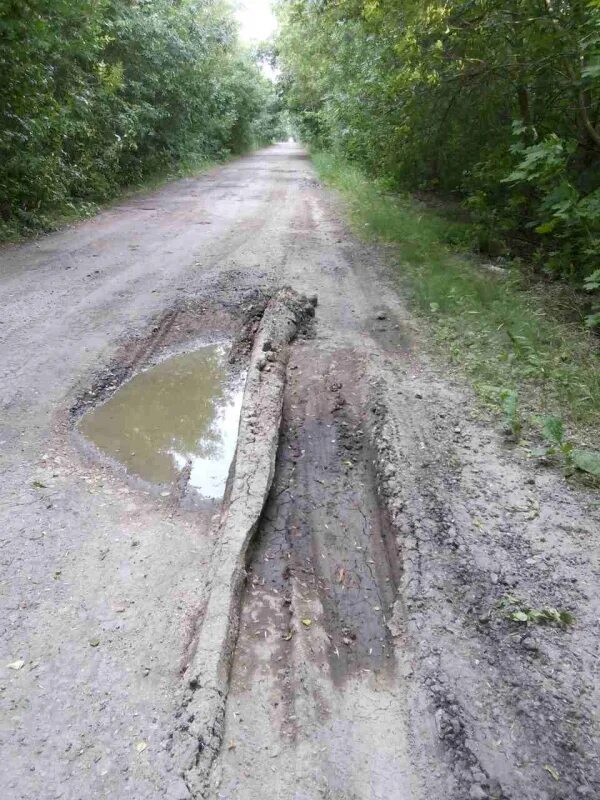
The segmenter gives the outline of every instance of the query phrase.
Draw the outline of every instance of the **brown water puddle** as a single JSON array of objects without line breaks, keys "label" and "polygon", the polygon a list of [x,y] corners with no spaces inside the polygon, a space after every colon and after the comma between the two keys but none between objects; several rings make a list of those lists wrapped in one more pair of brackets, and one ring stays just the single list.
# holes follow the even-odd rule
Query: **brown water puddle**
[{"label": "brown water puddle", "polygon": [[138,374],[124,385],[105,403],[83,417],[79,425],[80,432],[105,454],[124,465],[129,473],[160,486],[175,484],[185,468],[190,470],[189,485],[206,498],[215,499],[222,497],[236,446],[244,383],[242,377],[233,377],[227,361],[228,348],[222,345],[212,345],[181,355],[174,356]]}]

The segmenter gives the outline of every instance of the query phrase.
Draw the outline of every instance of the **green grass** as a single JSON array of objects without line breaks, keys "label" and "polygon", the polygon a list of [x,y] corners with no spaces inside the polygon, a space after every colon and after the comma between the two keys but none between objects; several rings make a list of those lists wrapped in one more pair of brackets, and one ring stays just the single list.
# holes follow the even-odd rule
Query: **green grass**
[{"label": "green grass", "polygon": [[446,220],[410,196],[391,195],[356,167],[329,153],[312,154],[320,178],[340,191],[348,203],[353,225],[363,238],[397,244],[398,278],[414,309],[431,323],[432,336],[444,356],[467,373],[479,396],[499,409],[506,391],[517,391],[521,410],[529,414],[555,414],[561,416],[578,439],[590,438],[600,427],[600,373],[598,338],[584,328],[583,321],[568,321],[558,308],[565,305],[569,291],[566,287],[562,299],[556,286],[547,288],[542,284],[529,285],[517,267],[500,276],[489,270],[471,253],[476,236],[468,224]]}]

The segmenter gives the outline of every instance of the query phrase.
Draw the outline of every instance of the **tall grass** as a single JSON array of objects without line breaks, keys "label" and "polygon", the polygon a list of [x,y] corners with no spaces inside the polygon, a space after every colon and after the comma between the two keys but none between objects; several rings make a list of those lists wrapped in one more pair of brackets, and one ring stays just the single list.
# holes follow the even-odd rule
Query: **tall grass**
[{"label": "tall grass", "polygon": [[575,434],[588,436],[600,427],[600,371],[598,339],[581,324],[567,321],[555,311],[555,295],[540,284],[528,288],[517,268],[500,275],[485,267],[472,253],[475,236],[469,225],[446,220],[410,196],[389,195],[383,186],[368,178],[356,167],[330,153],[320,152],[312,156],[321,179],[339,190],[348,203],[353,225],[364,238],[397,244],[397,277],[415,310],[430,322],[433,336],[444,356],[467,372],[475,388],[485,400],[500,405],[502,392],[517,391],[523,406],[533,414],[559,414],[570,424]]}]

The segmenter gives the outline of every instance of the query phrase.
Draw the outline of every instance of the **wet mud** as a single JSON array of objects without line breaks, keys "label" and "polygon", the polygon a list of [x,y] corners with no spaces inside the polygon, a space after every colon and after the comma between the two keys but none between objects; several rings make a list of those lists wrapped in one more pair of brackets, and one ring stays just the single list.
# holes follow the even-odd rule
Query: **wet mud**
[{"label": "wet mud", "polygon": [[[305,594],[315,594],[323,610],[321,623],[331,644],[328,655],[328,668],[335,683],[342,682],[344,676],[362,668],[378,670],[393,668],[393,652],[386,622],[395,601],[401,566],[394,546],[390,546],[391,531],[386,512],[379,504],[370,448],[364,429],[363,410],[354,408],[345,400],[343,385],[327,374],[331,367],[327,358],[305,351],[294,363],[291,384],[286,400],[277,471],[277,480],[266,508],[248,569],[249,589],[255,603],[263,590],[268,598],[280,594],[282,610],[290,607],[292,580]],[[289,624],[280,627],[282,640],[289,632]],[[312,371],[317,371],[318,378],[310,380]],[[266,611],[271,607],[271,600],[266,599]],[[259,633],[255,625],[251,637]],[[301,374],[308,371],[307,379]]]}]

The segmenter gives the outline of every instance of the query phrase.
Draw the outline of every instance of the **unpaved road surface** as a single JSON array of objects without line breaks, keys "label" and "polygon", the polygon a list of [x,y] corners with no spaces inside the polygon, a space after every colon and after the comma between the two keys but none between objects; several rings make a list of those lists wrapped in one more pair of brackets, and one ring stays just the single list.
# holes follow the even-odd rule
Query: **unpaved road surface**
[{"label": "unpaved road surface", "polygon": [[[195,797],[284,800],[568,800],[600,797],[598,656],[600,519],[597,498],[552,471],[533,468],[479,413],[469,393],[429,361],[382,251],[358,243],[347,230],[339,202],[318,184],[306,155],[293,145],[280,145],[145,196],[136,196],[82,224],[32,243],[0,250],[0,536],[2,641],[0,647],[0,795],[8,800],[183,800],[190,797],[180,744],[198,722],[189,717],[189,669],[208,597],[217,507],[185,507],[176,496],[158,497],[90,456],[72,430],[75,416],[152,359],[205,342],[244,337],[267,297],[283,284],[320,298],[312,330],[291,346],[275,480],[249,559],[223,720],[214,728],[215,752],[196,761],[206,768],[193,784]],[[571,611],[577,621],[567,628],[518,623],[507,617],[517,607]]]}]

